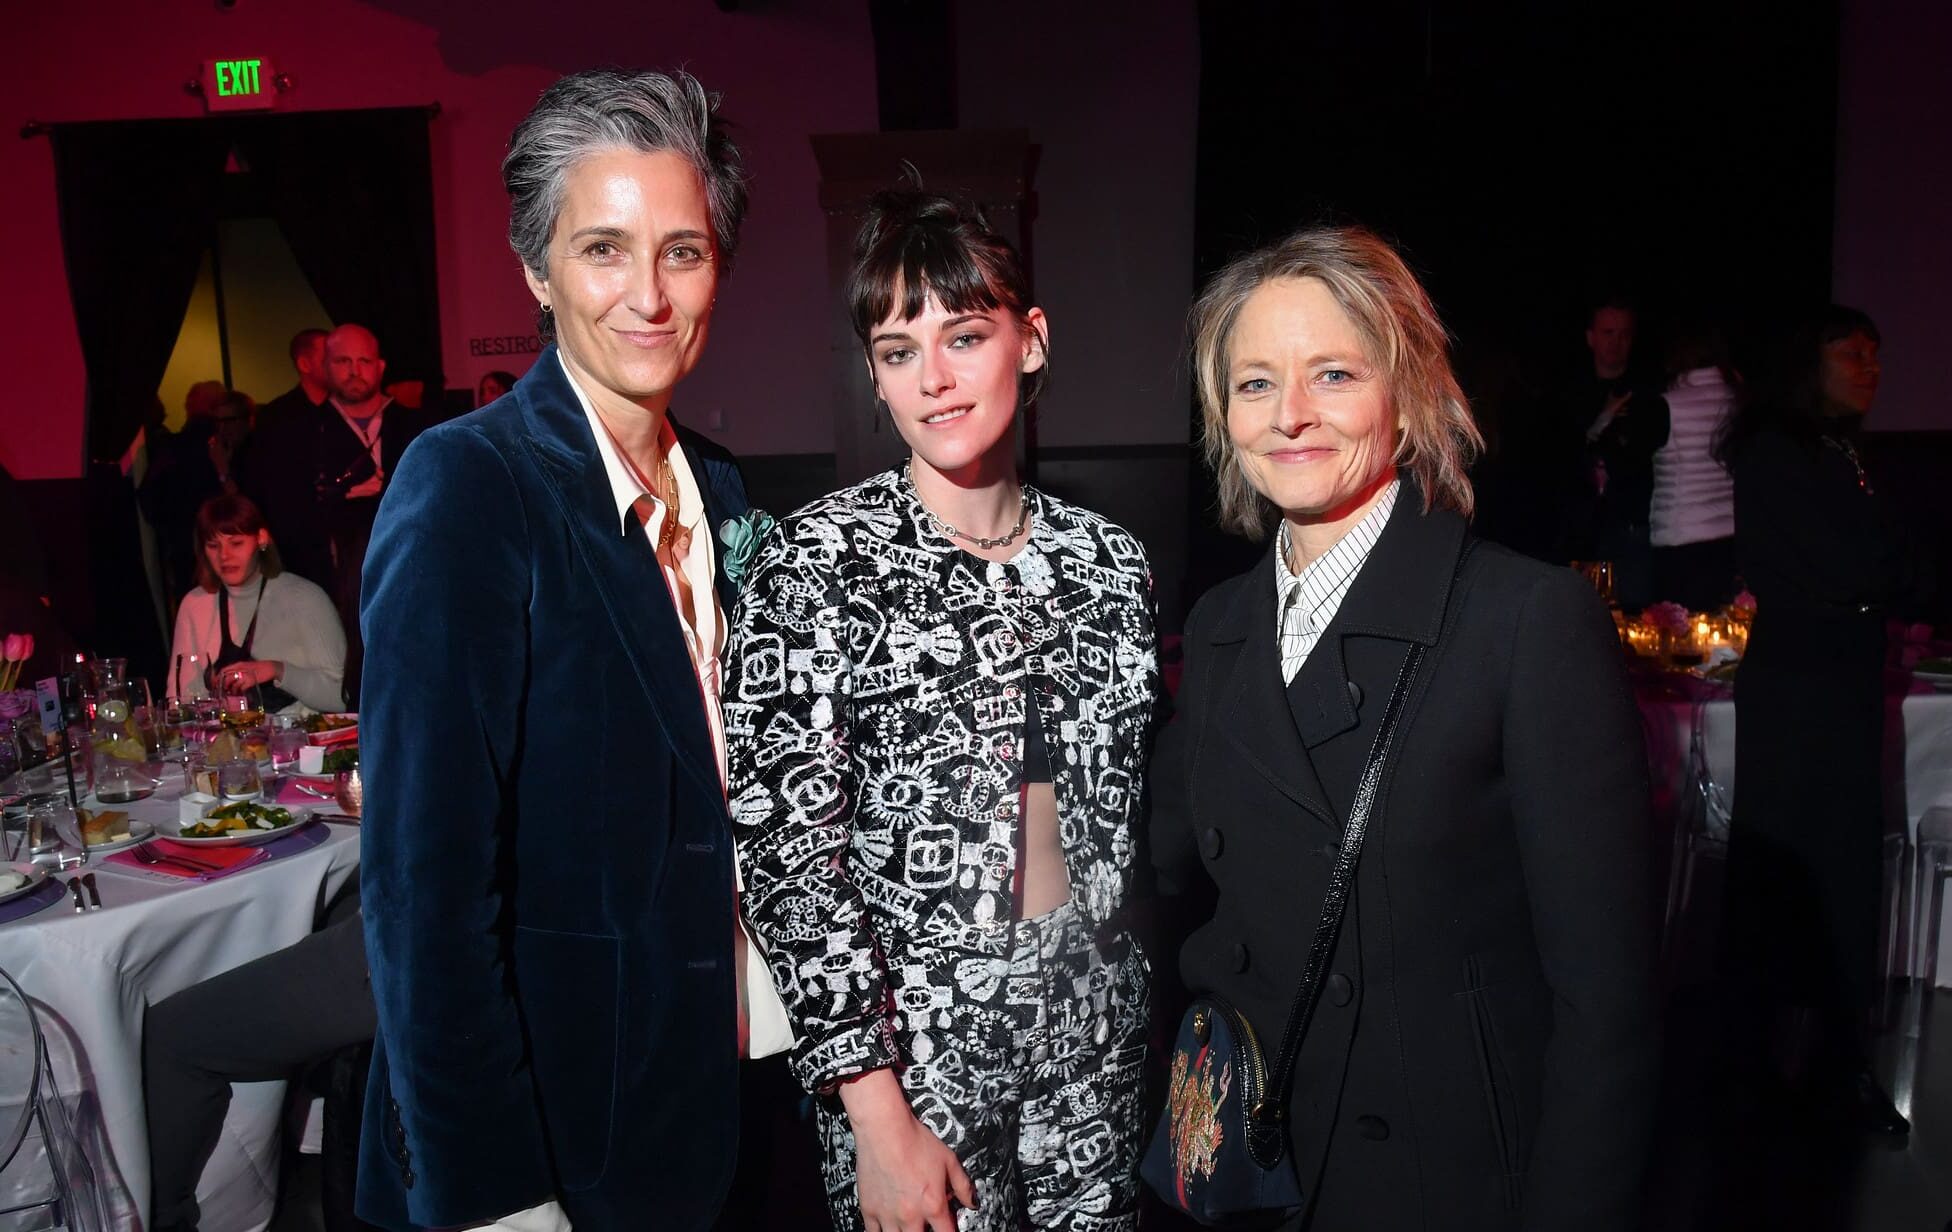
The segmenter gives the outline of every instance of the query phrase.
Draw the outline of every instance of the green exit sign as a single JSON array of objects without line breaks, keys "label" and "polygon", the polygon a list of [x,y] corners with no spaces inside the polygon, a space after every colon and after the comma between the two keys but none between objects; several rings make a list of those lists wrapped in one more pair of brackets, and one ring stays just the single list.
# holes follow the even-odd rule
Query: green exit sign
[{"label": "green exit sign", "polygon": [[205,63],[202,83],[204,99],[209,110],[215,111],[269,108],[275,106],[277,94],[274,84],[276,74],[269,60],[258,58],[213,59]]}]

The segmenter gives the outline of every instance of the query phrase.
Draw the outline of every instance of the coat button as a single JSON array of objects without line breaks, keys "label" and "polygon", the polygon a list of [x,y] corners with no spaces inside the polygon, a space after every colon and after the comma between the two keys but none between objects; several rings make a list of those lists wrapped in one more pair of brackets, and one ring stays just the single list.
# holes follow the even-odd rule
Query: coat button
[{"label": "coat button", "polygon": [[1219,857],[1223,848],[1223,837],[1220,830],[1214,827],[1210,827],[1201,835],[1201,847],[1206,857],[1211,860]]},{"label": "coat button", "polygon": [[1247,946],[1243,943],[1236,943],[1232,946],[1231,955],[1234,969],[1237,973],[1246,971],[1249,965],[1250,957]]},{"label": "coat button", "polygon": [[1338,972],[1330,975],[1325,985],[1325,992],[1330,1004],[1339,1007],[1348,1005],[1353,998],[1354,990],[1353,982],[1345,975]]},{"label": "coat button", "polygon": [[413,1171],[409,1168],[403,1171],[403,1183],[405,1188],[409,1189],[413,1188],[416,1179]]},{"label": "coat button", "polygon": [[1356,1127],[1360,1136],[1368,1140],[1378,1142],[1387,1140],[1391,1134],[1389,1124],[1383,1118],[1371,1115],[1364,1115],[1357,1118]]},{"label": "coat button", "polygon": [[1360,686],[1352,680],[1347,683],[1348,695],[1353,706],[1359,709],[1363,701],[1363,692]]},{"label": "coat button", "polygon": [[1319,855],[1328,860],[1333,861],[1337,859],[1341,851],[1341,845],[1339,841],[1331,841],[1324,844],[1319,850]]}]

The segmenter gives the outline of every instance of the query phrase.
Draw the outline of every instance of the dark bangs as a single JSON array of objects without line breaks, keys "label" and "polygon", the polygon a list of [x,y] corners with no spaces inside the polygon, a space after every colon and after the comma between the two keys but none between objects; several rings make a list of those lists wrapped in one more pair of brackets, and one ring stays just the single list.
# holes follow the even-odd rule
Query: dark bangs
[{"label": "dark bangs", "polygon": [[989,228],[980,211],[944,196],[911,190],[889,190],[875,194],[856,244],[854,265],[846,289],[852,324],[864,347],[879,324],[893,316],[909,321],[921,314],[930,295],[949,313],[988,312],[1005,308],[1020,318],[1029,308],[1028,286],[1019,258],[1009,242]]}]

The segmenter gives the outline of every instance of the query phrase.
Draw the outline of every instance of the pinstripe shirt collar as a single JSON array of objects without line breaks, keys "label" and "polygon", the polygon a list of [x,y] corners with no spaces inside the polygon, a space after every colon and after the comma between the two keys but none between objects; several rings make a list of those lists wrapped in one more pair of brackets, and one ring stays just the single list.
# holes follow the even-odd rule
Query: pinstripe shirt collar
[{"label": "pinstripe shirt collar", "polygon": [[1335,614],[1390,519],[1401,485],[1401,480],[1391,480],[1369,512],[1324,553],[1296,574],[1289,566],[1290,528],[1283,519],[1275,554],[1276,632],[1284,680],[1291,682]]}]

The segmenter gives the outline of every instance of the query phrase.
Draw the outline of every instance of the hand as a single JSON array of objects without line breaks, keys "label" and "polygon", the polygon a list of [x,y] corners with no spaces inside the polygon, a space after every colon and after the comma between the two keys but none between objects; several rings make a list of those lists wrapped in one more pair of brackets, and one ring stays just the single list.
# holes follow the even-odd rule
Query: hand
[{"label": "hand", "polygon": [[952,1151],[915,1117],[893,1071],[882,1068],[841,1086],[840,1093],[855,1135],[858,1196],[867,1232],[955,1232],[956,1221],[948,1202],[951,1191],[961,1205],[972,1210],[976,1207],[973,1185]]},{"label": "hand", "polygon": [[228,691],[242,692],[250,688],[275,683],[282,671],[282,664],[274,661],[247,661],[229,665],[221,669],[220,681]]}]

